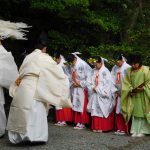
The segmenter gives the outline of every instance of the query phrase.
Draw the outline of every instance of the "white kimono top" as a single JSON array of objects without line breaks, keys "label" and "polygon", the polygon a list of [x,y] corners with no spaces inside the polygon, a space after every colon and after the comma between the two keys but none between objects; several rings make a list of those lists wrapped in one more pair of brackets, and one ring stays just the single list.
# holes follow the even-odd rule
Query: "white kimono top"
[{"label": "white kimono top", "polygon": [[[91,116],[103,117],[107,118],[112,111],[114,107],[114,102],[113,98],[114,92],[113,94],[114,87],[113,87],[111,75],[109,70],[103,65],[100,70],[94,69],[93,70],[91,73],[91,76],[88,77],[88,81],[87,84],[88,90],[90,94],[89,101],[87,108],[87,109],[91,114]],[[96,87],[96,92],[93,91],[93,88]]]},{"label": "white kimono top", "polygon": [[77,56],[76,55],[77,60],[75,65],[73,66],[72,66],[71,70],[72,78],[71,82],[73,83],[75,79],[78,83],[79,82],[81,87],[71,87],[72,104],[73,105],[72,109],[77,112],[83,112],[84,104],[85,94],[84,96],[84,91],[86,87],[86,84],[88,75],[91,71],[91,67],[84,61]]},{"label": "white kimono top", "polygon": [[[121,84],[123,79],[126,74],[127,69],[131,66],[125,62],[124,62],[122,66],[120,67],[119,67],[116,65],[113,67],[111,73],[113,81],[114,84],[117,89],[118,92],[121,92]],[[121,108],[120,104],[121,106],[120,102],[121,104],[120,100],[121,102],[121,97],[117,94],[116,93],[115,100],[117,100],[116,107],[116,112],[117,114],[121,113]]]}]

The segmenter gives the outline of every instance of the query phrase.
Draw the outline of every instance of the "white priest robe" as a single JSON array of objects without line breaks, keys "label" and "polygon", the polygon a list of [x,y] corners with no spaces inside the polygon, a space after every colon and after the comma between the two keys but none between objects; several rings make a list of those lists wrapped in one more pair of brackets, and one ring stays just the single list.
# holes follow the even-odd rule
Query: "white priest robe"
[{"label": "white priest robe", "polygon": [[5,133],[6,123],[6,117],[4,107],[5,102],[4,97],[3,88],[9,89],[11,83],[15,81],[15,80],[18,76],[18,70],[13,57],[11,53],[12,52],[7,52],[5,48],[1,45],[1,42],[0,44],[0,137]]},{"label": "white priest robe", "polygon": [[19,71],[19,77],[21,81],[20,85],[17,87],[14,82],[10,89],[10,94],[13,98],[10,109],[8,120],[7,128],[9,132],[9,138],[12,143],[18,143],[22,141],[41,142],[46,142],[48,139],[48,129],[47,120],[46,107],[50,104],[57,106],[66,107],[71,107],[71,103],[69,95],[68,80],[67,76],[63,72],[62,68],[58,67],[56,63],[48,54],[40,52],[42,51],[37,49],[26,57]]},{"label": "white priest robe", "polygon": [[[89,102],[87,106],[87,110],[91,113],[91,116],[103,117],[107,118],[112,111],[113,111],[114,105],[113,97],[114,95],[115,87],[113,87],[111,75],[109,70],[103,65],[100,70],[94,69],[93,70],[91,73],[91,76],[88,77],[87,85],[89,93],[90,93],[89,100]],[[97,76],[98,83],[96,87],[96,92],[93,91],[93,89],[95,86],[95,80]]]},{"label": "white priest robe", "polygon": [[[120,67],[116,65],[112,68],[111,75],[112,75],[113,83],[117,89],[117,92],[121,92],[121,83],[123,79],[126,74],[127,69],[131,66],[129,65],[128,65],[125,61],[121,67]],[[116,114],[122,113],[121,112],[121,98],[120,96],[116,94],[115,99],[116,100],[117,98],[116,109]]]}]

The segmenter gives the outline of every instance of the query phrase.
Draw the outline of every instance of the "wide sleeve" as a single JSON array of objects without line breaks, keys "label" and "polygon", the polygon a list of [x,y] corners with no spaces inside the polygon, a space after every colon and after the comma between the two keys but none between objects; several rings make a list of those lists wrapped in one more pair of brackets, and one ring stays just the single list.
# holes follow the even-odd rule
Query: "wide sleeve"
[{"label": "wide sleeve", "polygon": [[40,63],[41,65],[41,70],[40,72],[36,90],[35,97],[37,100],[51,104],[55,106],[66,107],[72,107],[71,101],[70,98],[69,82],[68,78],[64,73],[63,69],[59,66],[52,60],[50,56],[46,56],[42,58]]},{"label": "wide sleeve", "polygon": [[126,99],[126,96],[127,98],[129,94],[133,89],[133,88],[130,82],[130,75],[131,69],[128,69],[127,73],[122,81],[122,91],[121,89],[122,100]]},{"label": "wide sleeve", "polygon": [[82,68],[84,77],[81,81],[80,79],[80,86],[83,88],[87,87],[87,80],[88,78],[91,74],[92,69],[91,68],[88,64],[85,63],[83,66],[83,70]]},{"label": "wide sleeve", "polygon": [[11,53],[12,52],[7,52],[5,53],[1,53],[0,56],[0,86],[9,89],[10,86],[12,82],[14,82],[18,76],[18,71],[17,66]]},{"label": "wide sleeve", "polygon": [[103,70],[100,75],[99,78],[99,84],[96,88],[96,91],[100,96],[105,97],[109,97],[110,95],[111,80],[111,76],[109,71],[107,70]]},{"label": "wide sleeve", "polygon": [[115,72],[116,68],[115,70],[116,67],[114,66],[111,71],[111,75],[113,83],[114,84],[115,84],[116,76],[116,72],[115,74],[116,70]]},{"label": "wide sleeve", "polygon": [[131,69],[130,67],[127,71],[127,73],[124,78],[122,82],[121,98],[121,107],[122,113],[124,117],[126,123],[128,123],[131,117],[133,109],[133,103],[132,98],[130,94],[130,92],[131,92],[133,88],[130,82],[130,75]]},{"label": "wide sleeve", "polygon": [[146,68],[145,71],[145,78],[144,93],[144,97],[145,105],[146,115],[145,113],[147,121],[150,125],[150,68],[148,67],[144,67]]},{"label": "wide sleeve", "polygon": [[95,85],[94,86],[93,76],[94,74],[94,70],[93,70],[89,72],[87,79],[86,86],[88,90],[89,93],[92,93]]},{"label": "wide sleeve", "polygon": [[145,79],[144,90],[145,93],[147,97],[147,100],[148,98],[150,103],[150,68],[148,67],[146,67]]}]

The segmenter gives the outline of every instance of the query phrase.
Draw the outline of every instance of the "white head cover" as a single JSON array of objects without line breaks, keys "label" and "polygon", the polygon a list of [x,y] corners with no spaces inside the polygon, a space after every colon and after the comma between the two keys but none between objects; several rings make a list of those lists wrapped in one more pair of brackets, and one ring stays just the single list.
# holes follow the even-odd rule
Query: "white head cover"
[{"label": "white head cover", "polygon": [[70,54],[73,54],[78,60],[79,61],[84,61],[77,55],[81,55],[81,53],[79,52],[74,52]]},{"label": "white head cover", "polygon": [[105,58],[101,57],[102,61],[102,63],[105,67],[105,62],[107,62],[109,61]]},{"label": "white head cover", "polygon": [[83,54],[79,52],[72,52],[74,53],[70,53],[73,54],[75,57],[79,57],[77,56]]},{"label": "white head cover", "polygon": [[122,55],[122,60],[125,62],[128,60]]},{"label": "white head cover", "polygon": [[25,38],[26,33],[24,33],[29,31],[23,29],[27,28],[32,27],[27,25],[28,24],[23,23],[19,22],[21,23],[16,23],[8,21],[0,20],[0,40],[3,40],[8,38],[11,37],[15,39],[23,40],[27,40],[26,36]]},{"label": "white head cover", "polygon": [[63,66],[64,64],[65,62],[66,64],[66,61],[64,57],[65,56],[60,55],[60,57],[61,59],[59,64],[57,65]]}]

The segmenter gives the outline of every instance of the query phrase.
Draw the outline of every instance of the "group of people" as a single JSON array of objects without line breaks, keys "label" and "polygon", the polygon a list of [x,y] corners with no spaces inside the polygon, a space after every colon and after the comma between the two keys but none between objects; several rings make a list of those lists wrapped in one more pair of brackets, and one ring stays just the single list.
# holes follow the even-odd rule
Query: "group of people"
[{"label": "group of people", "polygon": [[[47,36],[44,34],[38,38],[35,50],[30,54],[26,56],[18,72],[18,70],[12,55],[11,53],[6,51],[0,42],[0,122],[0,136],[2,137],[5,133],[5,129],[7,129],[10,142],[15,144],[26,141],[35,142],[47,142],[48,138],[48,131],[47,116],[50,105],[54,105],[56,109],[56,125],[61,126],[67,125],[67,122],[72,122],[75,124],[74,129],[84,129],[86,124],[91,124],[91,128],[93,132],[102,132],[116,130],[115,134],[125,134],[130,132],[133,137],[141,137],[146,134],[150,134],[150,67],[142,65],[142,61],[139,55],[131,55],[131,60],[130,62],[131,66],[126,63],[126,59],[119,53],[116,58],[116,65],[113,67],[111,72],[106,68],[105,63],[106,59],[99,56],[95,58],[94,68],[92,68],[83,60],[79,57],[77,52],[69,54],[66,60],[61,54],[55,54],[55,60],[47,53],[47,46],[48,48]],[[13,98],[10,107],[7,124],[6,122],[6,118],[4,110],[4,101],[3,88],[9,89],[9,95]]]},{"label": "group of people", "polygon": [[58,53],[55,56],[56,61],[63,69],[65,73],[68,77],[70,82],[70,91],[72,104],[72,108],[56,108],[56,126],[66,126],[68,122],[73,122],[75,125],[74,129],[84,129],[86,124],[90,124],[92,132],[102,132],[115,130],[115,134],[122,135],[131,133],[133,137],[141,137],[146,134],[150,134],[150,72],[150,68],[147,66],[143,66],[141,56],[137,54],[132,54],[130,57],[130,66],[126,61],[126,60],[121,53],[115,54],[114,57],[116,63],[110,72],[106,67],[105,64],[106,59],[99,57],[95,58],[94,68],[92,68],[84,61],[77,55],[79,53],[73,53],[68,56],[67,61],[73,65],[70,66],[66,65],[66,61],[63,56]]}]

